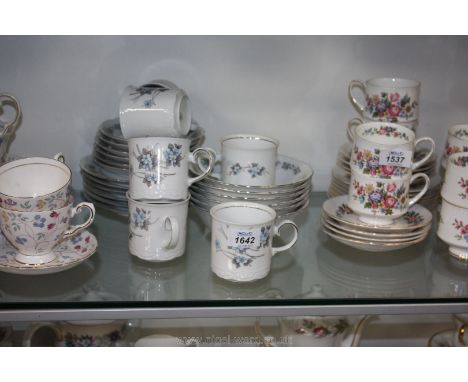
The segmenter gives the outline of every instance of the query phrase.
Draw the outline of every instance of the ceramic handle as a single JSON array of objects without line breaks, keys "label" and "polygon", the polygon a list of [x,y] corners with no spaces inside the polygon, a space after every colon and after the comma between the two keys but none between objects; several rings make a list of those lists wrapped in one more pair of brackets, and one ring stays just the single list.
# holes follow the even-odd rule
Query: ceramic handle
[{"label": "ceramic handle", "polygon": [[349,141],[353,142],[355,138],[355,128],[360,125],[363,124],[363,120],[361,118],[355,117],[348,122],[347,131],[347,136]]},{"label": "ceramic handle", "polygon": [[24,347],[31,347],[32,345],[32,340],[34,336],[37,331],[38,330],[42,328],[47,327],[53,330],[55,334],[56,338],[55,342],[59,342],[62,341],[62,334],[60,330],[57,326],[57,325],[51,322],[42,322],[44,323],[34,324],[28,327],[23,336],[22,345]]},{"label": "ceramic handle", "polygon": [[65,158],[63,153],[59,152],[54,155],[53,159],[58,161],[62,163],[65,163]]},{"label": "ceramic handle", "polygon": [[356,80],[352,80],[349,85],[348,88],[348,95],[351,102],[353,106],[360,115],[362,116],[365,110],[365,107],[357,101],[357,100],[353,95],[353,89],[355,88],[359,88],[364,94],[365,96],[366,91],[366,87],[364,83],[362,81]]},{"label": "ceramic handle", "polygon": [[66,239],[71,237],[77,234],[85,229],[90,225],[91,225],[94,219],[95,215],[95,209],[93,203],[81,202],[72,209],[71,216],[72,219],[82,208],[88,209],[90,214],[86,222],[82,224],[76,225],[68,229],[64,234],[63,238]]},{"label": "ceramic handle", "polygon": [[430,183],[430,178],[424,173],[417,173],[411,177],[410,184],[410,185],[418,178],[424,178],[425,180],[425,185],[421,191],[415,196],[409,200],[409,207],[413,206],[414,204],[418,202],[427,191],[429,187]]},{"label": "ceramic handle", "polygon": [[[162,246],[166,249],[170,249],[173,248],[177,245],[179,241],[180,231],[179,224],[176,218],[174,217],[167,217],[164,221],[164,227],[168,232],[169,230],[171,235],[170,239]],[[167,228],[167,225],[169,225],[169,228]]]},{"label": "ceramic handle", "polygon": [[201,153],[205,153],[207,158],[209,162],[207,168],[203,170],[202,174],[198,176],[192,178],[188,178],[188,184],[189,186],[196,182],[201,180],[211,173],[213,169],[215,162],[215,157],[213,156],[214,150],[210,148],[199,148],[190,153],[190,160],[193,164],[198,165],[197,160]]},{"label": "ceramic handle", "polygon": [[417,162],[412,164],[412,170],[414,170],[418,168],[423,164],[427,162],[433,153],[435,149],[435,143],[433,139],[429,137],[424,137],[417,139],[415,142],[415,148],[420,143],[425,141],[430,142],[431,146],[430,150],[424,158]]},{"label": "ceramic handle", "polygon": [[0,107],[1,109],[4,102],[8,103],[14,108],[16,113],[15,116],[11,122],[6,122],[5,126],[3,130],[0,134],[0,136],[8,135],[11,131],[10,130],[16,126],[22,114],[20,105],[17,99],[13,96],[9,94],[4,93],[0,93]]},{"label": "ceramic handle", "polygon": [[296,224],[293,221],[289,220],[284,220],[278,225],[274,226],[274,235],[279,235],[279,232],[282,226],[288,224],[292,226],[294,230],[293,239],[287,244],[283,246],[279,247],[273,247],[272,250],[273,257],[276,253],[284,251],[292,247],[296,242],[298,238],[298,228]]}]

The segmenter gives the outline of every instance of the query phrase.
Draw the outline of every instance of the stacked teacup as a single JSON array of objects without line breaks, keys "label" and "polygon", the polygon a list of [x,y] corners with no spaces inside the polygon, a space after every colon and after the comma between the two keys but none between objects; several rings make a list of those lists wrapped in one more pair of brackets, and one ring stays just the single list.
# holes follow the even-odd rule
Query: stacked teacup
[{"label": "stacked teacup", "polygon": [[457,153],[468,153],[468,124],[458,124],[452,126],[448,129],[448,133],[444,151],[441,164],[443,168],[446,168],[447,162],[447,158],[451,155]]},{"label": "stacked teacup", "polygon": [[[131,254],[147,261],[167,261],[184,255],[185,249],[189,196],[188,187],[193,183],[202,179],[209,174],[213,166],[213,158],[209,149],[199,148],[190,153],[190,141],[186,136],[190,129],[191,119],[190,101],[186,93],[168,81],[158,80],[139,87],[130,86],[126,88],[120,102],[120,122],[124,138],[128,139],[129,159],[129,188],[127,195],[129,210],[129,249]],[[189,179],[188,172],[189,162],[195,165],[202,156],[208,159],[208,167],[198,176]]]},{"label": "stacked teacup", "polygon": [[445,179],[442,188],[442,204],[440,212],[440,219],[437,233],[440,239],[449,244],[449,253],[454,257],[464,261],[468,261],[468,152],[458,152],[448,156],[446,160],[446,168]]},{"label": "stacked teacup", "polygon": [[[57,154],[54,159],[34,157],[12,161],[0,167],[0,226],[3,233],[6,238],[16,250],[15,260],[21,263],[38,266],[52,262],[56,259],[60,251],[56,250],[66,239],[76,240],[75,236],[89,226],[94,219],[95,210],[93,204],[82,202],[73,207],[73,199],[71,195],[71,170],[64,163],[64,158],[62,154]],[[87,220],[82,224],[70,226],[71,219],[82,209],[86,209],[90,212]]]}]

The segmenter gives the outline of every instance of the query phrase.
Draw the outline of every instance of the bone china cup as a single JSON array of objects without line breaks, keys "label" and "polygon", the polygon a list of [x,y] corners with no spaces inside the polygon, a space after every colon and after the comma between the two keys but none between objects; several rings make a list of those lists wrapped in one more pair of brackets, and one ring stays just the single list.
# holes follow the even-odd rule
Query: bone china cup
[{"label": "bone china cup", "polygon": [[[419,104],[420,82],[415,80],[399,78],[374,78],[364,82],[357,80],[352,80],[348,87],[348,94],[349,98],[357,112],[364,118],[372,120],[394,122],[398,123],[401,122],[405,123],[417,120],[419,116]],[[353,95],[353,90],[356,88],[360,89],[365,97],[365,105],[362,105]]]},{"label": "bone china cup", "polygon": [[120,124],[124,138],[157,137],[181,137],[186,135],[189,131],[191,123],[191,108],[190,101],[186,93],[182,89],[174,88],[168,88],[166,84],[155,82],[138,87],[130,86],[125,89],[120,101]]},{"label": "bone china cup", "polygon": [[[190,153],[190,140],[178,138],[161,138],[133,138],[129,140],[130,180],[130,197],[137,200],[142,199],[154,199],[183,200],[187,198],[189,186],[205,177],[211,172],[214,165],[214,160],[211,154],[211,149],[199,148]],[[188,177],[188,162],[196,164],[200,156],[207,157],[208,165],[200,175],[192,178]]]},{"label": "bone china cup", "polygon": [[276,139],[257,135],[252,135],[241,134],[237,135],[230,135],[223,138],[221,142],[222,150],[222,168],[221,177],[224,182],[236,185],[249,186],[271,186],[275,184],[275,178],[277,154],[279,143]]},{"label": "bone china cup", "polygon": [[441,192],[442,197],[449,202],[463,208],[468,208],[468,153],[457,153],[448,157],[447,161],[445,177]]},{"label": "bone china cup", "polygon": [[[0,208],[1,217],[0,222],[0,226],[3,233],[8,240],[19,252],[16,256],[16,260],[22,263],[29,264],[45,264],[55,259],[55,254],[52,252],[53,248],[63,240],[70,238],[87,228],[94,221],[95,210],[93,204],[82,202],[73,207],[73,202],[62,208],[44,211],[19,212]],[[84,208],[89,211],[89,215],[87,219],[84,223],[70,227],[70,220]]]},{"label": "bone china cup", "polygon": [[449,252],[459,259],[468,260],[468,209],[459,207],[451,203],[444,199],[442,199],[442,204],[440,212],[440,219],[437,233],[438,237],[449,245]]},{"label": "bone china cup", "polygon": [[[354,144],[351,154],[350,165],[353,170],[361,174],[376,178],[387,178],[402,177],[410,174],[426,162],[434,152],[435,144],[432,138],[426,137],[415,139],[415,135],[413,131],[407,128],[397,124],[381,122],[371,122],[360,125],[354,129]],[[431,146],[426,155],[419,162],[412,163],[416,146],[424,142],[429,142]],[[400,159],[410,159],[402,162],[398,163]],[[391,164],[396,162],[396,166]]]},{"label": "bone china cup", "polygon": [[12,161],[0,167],[0,207],[6,209],[17,211],[45,211],[64,207],[68,202],[70,195],[71,172],[70,168],[63,163],[63,155],[57,154],[55,159],[34,157]]},{"label": "bone china cup", "polygon": [[446,144],[444,153],[448,158],[451,154],[463,152],[468,152],[468,124],[460,124],[456,125],[450,127],[448,131],[448,136]]},{"label": "bone china cup", "polygon": [[150,202],[142,202],[136,201],[130,198],[127,191],[127,196],[129,208],[129,250],[131,254],[144,260],[158,262],[171,260],[184,254],[185,250],[186,234],[186,225],[190,195],[183,201],[174,203]]},{"label": "bone china cup", "polygon": [[[221,203],[211,208],[210,212],[212,219],[211,252],[211,270],[218,276],[229,281],[246,282],[261,279],[267,276],[270,270],[272,257],[277,253],[291,248],[298,239],[298,229],[295,223],[289,220],[285,220],[275,225],[276,212],[270,207],[255,203],[239,202]],[[293,239],[287,244],[280,247],[272,247],[272,237],[279,234],[279,230],[286,224],[291,225],[294,231]]]},{"label": "bone china cup", "polygon": [[[374,120],[366,119],[355,117],[348,121],[347,130],[347,137],[350,142],[353,142],[354,136],[354,129],[358,126],[364,124],[364,123],[375,122]],[[398,122],[398,125],[400,125],[409,129],[415,132],[419,124],[417,120],[414,121],[405,123],[401,122]]]},{"label": "bone china cup", "polygon": [[[408,210],[412,206],[425,194],[429,186],[430,181],[428,176],[423,173],[419,173],[412,176],[409,175],[402,178],[390,179],[375,179],[364,176],[352,170],[348,199],[348,205],[359,217],[359,219],[365,223],[377,226],[391,225],[394,220],[404,215]],[[418,178],[423,178],[425,182],[424,186],[418,194],[410,199],[409,192],[410,185]]]}]

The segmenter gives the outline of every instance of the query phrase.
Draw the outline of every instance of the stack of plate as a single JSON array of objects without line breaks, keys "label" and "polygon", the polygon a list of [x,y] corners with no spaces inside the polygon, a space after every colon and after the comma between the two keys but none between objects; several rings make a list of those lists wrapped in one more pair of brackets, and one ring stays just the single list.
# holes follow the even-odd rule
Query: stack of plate
[{"label": "stack of plate", "polygon": [[404,248],[422,241],[427,237],[431,229],[432,215],[427,209],[419,205],[415,205],[403,216],[395,220],[393,224],[388,226],[373,226],[360,221],[358,215],[353,212],[347,204],[347,196],[343,195],[329,199],[322,205],[322,228],[325,233],[336,240],[351,247],[366,251],[377,252],[385,252]]},{"label": "stack of plate", "polygon": [[[91,201],[98,207],[111,210],[121,215],[127,215],[127,202],[125,194],[128,189],[128,184],[129,180],[128,173],[129,169],[128,152],[128,146],[127,141],[123,138],[118,118],[104,122],[99,128],[96,135],[94,149],[92,155],[86,157],[81,160],[80,164],[83,181],[83,194],[87,200]],[[192,121],[191,129],[187,136],[191,141],[190,150],[192,151],[203,144],[205,137],[204,129],[199,126],[197,122]]]},{"label": "stack of plate", "polygon": [[[221,160],[217,158],[212,174],[191,186],[191,204],[197,211],[207,226],[211,224],[209,213],[210,208],[219,203],[226,202],[242,201],[259,203],[273,207],[279,217],[290,217],[297,214],[308,206],[312,188],[311,182],[313,171],[308,164],[279,154],[276,166],[276,184],[272,186],[244,186],[231,184],[221,181]],[[198,175],[201,170],[192,166],[191,171]]]},{"label": "stack of plate", "polygon": [[[352,146],[352,143],[348,142],[340,147],[337,157],[336,163],[332,171],[332,179],[328,191],[328,196],[331,197],[348,194],[351,174],[350,162]],[[436,172],[436,156],[433,154],[428,161],[419,168],[414,171],[415,174],[422,172],[426,174],[430,177],[430,188],[418,203],[430,208],[438,204],[440,197],[440,191],[442,183],[441,178]],[[424,183],[422,179],[417,181],[411,185],[410,192],[410,197],[415,196],[421,189]],[[414,160],[416,161],[421,159],[425,156],[427,151],[423,149],[416,151]]]}]

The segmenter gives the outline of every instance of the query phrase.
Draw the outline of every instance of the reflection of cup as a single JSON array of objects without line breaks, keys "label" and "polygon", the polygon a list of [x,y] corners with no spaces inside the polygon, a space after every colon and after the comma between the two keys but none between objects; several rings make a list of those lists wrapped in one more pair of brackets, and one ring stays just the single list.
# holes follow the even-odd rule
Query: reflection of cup
[{"label": "reflection of cup", "polygon": [[[134,138],[129,140],[130,180],[130,197],[134,199],[159,199],[178,200],[185,199],[188,194],[188,187],[192,184],[201,180],[210,173],[214,165],[214,161],[210,150],[203,148],[199,148],[190,153],[190,139],[168,138],[161,138]],[[189,162],[195,164],[201,155],[208,160],[207,168],[199,175],[193,178],[188,176],[188,170]]]},{"label": "reflection of cup", "polygon": [[[73,207],[73,202],[64,207],[48,211],[39,211],[23,212],[8,210],[0,208],[1,217],[0,222],[0,226],[3,233],[8,240],[19,252],[16,256],[16,260],[22,263],[31,264],[45,264],[55,259],[56,255],[52,251],[54,247],[62,241],[74,237],[88,227],[94,221],[95,210],[93,204],[82,202]],[[83,207],[89,211],[89,216],[85,223],[70,227],[70,221]],[[89,234],[84,240],[89,240]]]},{"label": "reflection of cup", "polygon": [[152,137],[182,137],[188,133],[191,125],[191,108],[190,101],[186,93],[182,89],[174,88],[170,89],[165,84],[153,82],[139,87],[130,86],[125,89],[120,101],[120,123],[123,136],[127,139],[131,138]]},{"label": "reflection of cup", "polygon": [[[351,102],[358,113],[364,118],[373,120],[404,123],[417,120],[419,116],[419,104],[420,82],[415,80],[399,78],[373,78],[364,82],[357,80],[351,81],[348,88],[348,95]],[[365,97],[365,105],[362,104],[352,95],[354,87],[360,89]]]},{"label": "reflection of cup", "polygon": [[[418,173],[411,176],[409,175],[401,178],[389,179],[375,179],[356,173],[353,168],[351,172],[351,179],[349,188],[348,203],[349,207],[359,216],[359,220],[369,224],[381,226],[393,224],[394,220],[404,215],[408,210],[412,206],[425,194],[429,186],[430,180],[426,174],[422,173]],[[418,178],[424,178],[425,184],[419,193],[410,199],[409,194],[410,185]]]},{"label": "reflection of cup", "polygon": [[275,185],[275,181],[277,153],[279,143],[276,139],[255,135],[247,135],[240,134],[225,136],[221,141],[222,149],[222,168],[221,177],[222,181],[235,185],[252,186],[270,186]]},{"label": "reflection of cup", "polygon": [[[211,259],[211,270],[221,278],[233,281],[251,281],[263,278],[270,272],[271,260],[276,253],[284,251],[292,247],[296,242],[298,235],[298,228],[293,221],[285,220],[275,225],[276,213],[272,208],[258,203],[238,202],[220,203],[209,210],[212,218]],[[292,240],[286,245],[279,247],[272,247],[272,237],[279,234],[281,227],[286,224],[291,225],[295,231]]]},{"label": "reflection of cup", "polygon": [[468,208],[468,153],[456,153],[458,154],[453,154],[447,158],[445,177],[441,192],[442,197],[449,202],[454,204],[463,208]]},{"label": "reflection of cup", "polygon": [[463,315],[454,315],[455,332],[454,333],[453,340],[453,344],[456,346],[464,346],[462,347],[468,346],[468,321],[466,315],[462,316]]}]

